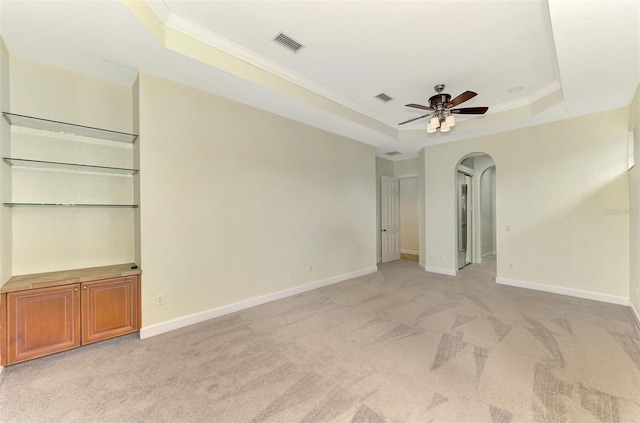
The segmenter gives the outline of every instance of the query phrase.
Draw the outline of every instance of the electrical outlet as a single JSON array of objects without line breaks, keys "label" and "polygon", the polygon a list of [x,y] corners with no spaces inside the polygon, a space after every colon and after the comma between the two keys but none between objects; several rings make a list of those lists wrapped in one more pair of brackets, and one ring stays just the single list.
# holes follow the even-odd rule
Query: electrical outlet
[{"label": "electrical outlet", "polygon": [[293,276],[294,274],[295,269],[294,268],[290,268],[289,272],[290,276]]},{"label": "electrical outlet", "polygon": [[164,305],[163,295],[157,295],[156,298],[156,304],[157,306],[161,306]]},{"label": "electrical outlet", "polygon": [[312,272],[312,270],[313,270],[311,265],[309,265],[308,268],[308,272]]}]

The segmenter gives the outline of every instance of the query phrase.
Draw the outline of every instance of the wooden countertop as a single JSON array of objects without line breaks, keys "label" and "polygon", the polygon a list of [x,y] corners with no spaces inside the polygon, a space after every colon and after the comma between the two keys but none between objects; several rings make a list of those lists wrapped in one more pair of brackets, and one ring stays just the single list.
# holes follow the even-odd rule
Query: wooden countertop
[{"label": "wooden countertop", "polygon": [[[122,264],[89,268],[58,271],[24,275],[13,276],[4,284],[0,288],[0,293],[12,292],[40,288],[78,283],[96,280],[141,274],[142,270],[133,263],[127,264]],[[132,269],[133,265],[137,268]]]}]

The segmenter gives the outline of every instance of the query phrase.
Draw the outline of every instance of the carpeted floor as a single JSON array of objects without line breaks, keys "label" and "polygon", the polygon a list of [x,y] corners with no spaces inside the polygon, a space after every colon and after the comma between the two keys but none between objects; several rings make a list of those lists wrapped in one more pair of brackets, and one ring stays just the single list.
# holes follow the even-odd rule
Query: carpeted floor
[{"label": "carpeted floor", "polygon": [[401,422],[640,422],[640,332],[625,307],[494,284],[495,263],[467,266],[457,278],[424,273],[412,262],[398,261],[381,265],[379,272],[141,341],[132,335],[9,367],[0,374],[0,422],[13,422]]}]

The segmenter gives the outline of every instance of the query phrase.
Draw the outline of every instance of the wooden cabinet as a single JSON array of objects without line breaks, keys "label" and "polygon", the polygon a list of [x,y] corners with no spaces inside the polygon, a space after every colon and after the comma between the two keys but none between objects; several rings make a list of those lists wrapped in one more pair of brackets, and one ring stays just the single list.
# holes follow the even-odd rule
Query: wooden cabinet
[{"label": "wooden cabinet", "polygon": [[82,284],[82,344],[88,344],[139,330],[138,301],[138,289],[137,276],[130,276],[85,283]]},{"label": "wooden cabinet", "polygon": [[64,286],[38,289],[26,291],[12,292],[7,294],[7,329],[8,333],[7,364],[3,361],[3,365],[14,363],[80,346],[79,328],[80,324],[80,314],[79,289],[77,284]]},{"label": "wooden cabinet", "polygon": [[141,325],[140,312],[140,270],[133,264],[122,265],[12,277],[0,290],[0,364],[4,366],[62,351],[110,338],[138,331]]}]

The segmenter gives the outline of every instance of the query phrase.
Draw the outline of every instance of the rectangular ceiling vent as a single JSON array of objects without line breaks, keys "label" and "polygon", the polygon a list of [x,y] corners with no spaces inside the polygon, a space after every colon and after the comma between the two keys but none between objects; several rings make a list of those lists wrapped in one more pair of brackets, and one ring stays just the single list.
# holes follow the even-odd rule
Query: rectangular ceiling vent
[{"label": "rectangular ceiling vent", "polygon": [[393,156],[397,155],[402,154],[401,152],[397,151],[393,151],[385,153],[385,154],[389,156]]},{"label": "rectangular ceiling vent", "polygon": [[392,100],[392,98],[384,93],[381,93],[375,96],[375,97],[384,102],[388,102],[388,101]]},{"label": "rectangular ceiling vent", "polygon": [[272,39],[275,43],[279,44],[284,47],[293,52],[296,53],[302,49],[304,45],[294,40],[281,32]]}]

